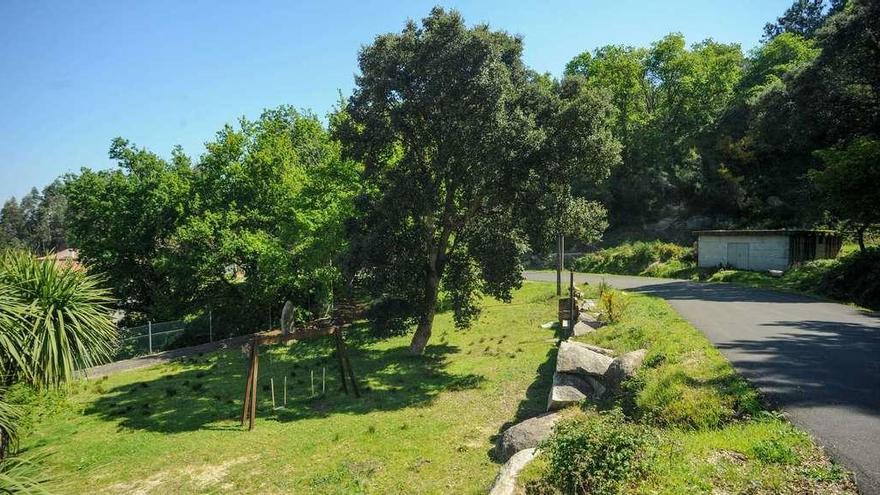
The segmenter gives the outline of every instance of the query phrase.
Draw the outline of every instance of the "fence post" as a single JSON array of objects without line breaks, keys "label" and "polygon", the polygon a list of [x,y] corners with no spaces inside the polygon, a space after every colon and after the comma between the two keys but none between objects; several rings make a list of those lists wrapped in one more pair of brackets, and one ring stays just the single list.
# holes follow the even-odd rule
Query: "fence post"
[{"label": "fence post", "polygon": [[213,310],[209,309],[209,342],[213,342],[212,323],[212,311]]},{"label": "fence post", "polygon": [[151,354],[153,353],[152,346],[152,338],[151,321],[148,321],[148,345],[149,353]]}]

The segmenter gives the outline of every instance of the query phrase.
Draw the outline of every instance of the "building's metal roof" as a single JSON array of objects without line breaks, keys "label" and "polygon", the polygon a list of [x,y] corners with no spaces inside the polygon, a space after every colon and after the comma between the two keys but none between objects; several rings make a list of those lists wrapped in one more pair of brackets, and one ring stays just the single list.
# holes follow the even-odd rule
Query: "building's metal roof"
[{"label": "building's metal roof", "polygon": [[812,234],[815,235],[821,235],[840,236],[838,232],[830,230],[821,230],[817,229],[813,230],[805,229],[776,229],[754,230],[743,229],[741,230],[702,230],[694,231],[695,234],[700,235],[735,236],[742,236],[746,235],[757,236],[764,236],[783,235],[783,236]]}]

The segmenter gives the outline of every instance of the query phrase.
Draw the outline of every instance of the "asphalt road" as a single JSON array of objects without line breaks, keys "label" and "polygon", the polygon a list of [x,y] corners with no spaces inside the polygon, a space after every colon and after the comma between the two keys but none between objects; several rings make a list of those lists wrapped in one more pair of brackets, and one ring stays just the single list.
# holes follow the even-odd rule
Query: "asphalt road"
[{"label": "asphalt road", "polygon": [[[859,489],[863,494],[880,495],[880,314],[865,312],[852,307],[798,295],[726,284],[625,276],[576,274],[576,283],[595,283],[603,278],[613,287],[662,297],[687,320],[703,332],[737,369],[762,391],[770,402],[781,409],[793,423],[810,432],[833,457],[854,472]],[[555,281],[555,272],[525,272],[528,280]],[[564,273],[564,284],[568,283],[568,273]]]}]

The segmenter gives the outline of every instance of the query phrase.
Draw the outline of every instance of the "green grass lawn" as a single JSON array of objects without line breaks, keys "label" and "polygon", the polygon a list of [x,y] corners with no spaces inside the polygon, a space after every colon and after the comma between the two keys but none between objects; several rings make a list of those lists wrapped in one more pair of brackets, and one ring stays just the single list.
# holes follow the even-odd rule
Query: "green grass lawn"
[{"label": "green grass lawn", "polygon": [[[41,419],[22,444],[30,454],[49,454],[44,463],[56,480],[53,490],[64,493],[345,493],[485,493],[499,467],[490,457],[493,438],[509,423],[544,411],[555,355],[554,330],[539,327],[554,318],[554,285],[527,282],[509,305],[489,299],[479,320],[470,331],[455,331],[449,312],[437,316],[434,335],[424,357],[412,357],[407,353],[408,337],[372,341],[362,327],[347,334],[353,366],[365,393],[360,400],[339,391],[338,369],[332,357],[330,339],[265,349],[261,355],[258,410],[255,431],[249,432],[238,427],[247,358],[237,348],[79,384],[60,411]],[[275,378],[277,402],[282,400],[281,386],[286,375],[289,389],[287,407],[272,411],[268,387],[270,378]],[[326,367],[326,395],[310,399],[310,372],[314,370],[320,393],[320,375]]]},{"label": "green grass lawn", "polygon": [[[623,493],[767,493],[856,493],[846,470],[831,463],[808,435],[764,407],[756,391],[732,367],[702,334],[681,317],[664,300],[651,296],[629,293],[622,296],[628,301],[628,307],[620,321],[577,339],[623,352],[644,348],[648,349],[644,365],[620,397],[598,404],[598,410],[620,406],[630,419],[649,426],[657,439],[646,475],[630,482],[623,488]],[[525,481],[540,478],[547,464],[540,460],[525,474]],[[596,287],[585,287],[586,295],[596,297]]]}]

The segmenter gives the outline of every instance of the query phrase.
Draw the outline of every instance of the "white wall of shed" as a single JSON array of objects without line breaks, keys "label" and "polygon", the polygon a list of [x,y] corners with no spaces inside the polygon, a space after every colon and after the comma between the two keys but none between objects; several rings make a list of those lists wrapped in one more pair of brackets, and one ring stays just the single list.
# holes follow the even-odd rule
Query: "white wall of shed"
[{"label": "white wall of shed", "polygon": [[698,263],[700,267],[709,268],[728,265],[728,243],[749,243],[749,258],[747,266],[735,266],[739,269],[760,271],[769,270],[786,270],[789,265],[789,236],[783,235],[700,235],[698,243]]}]

